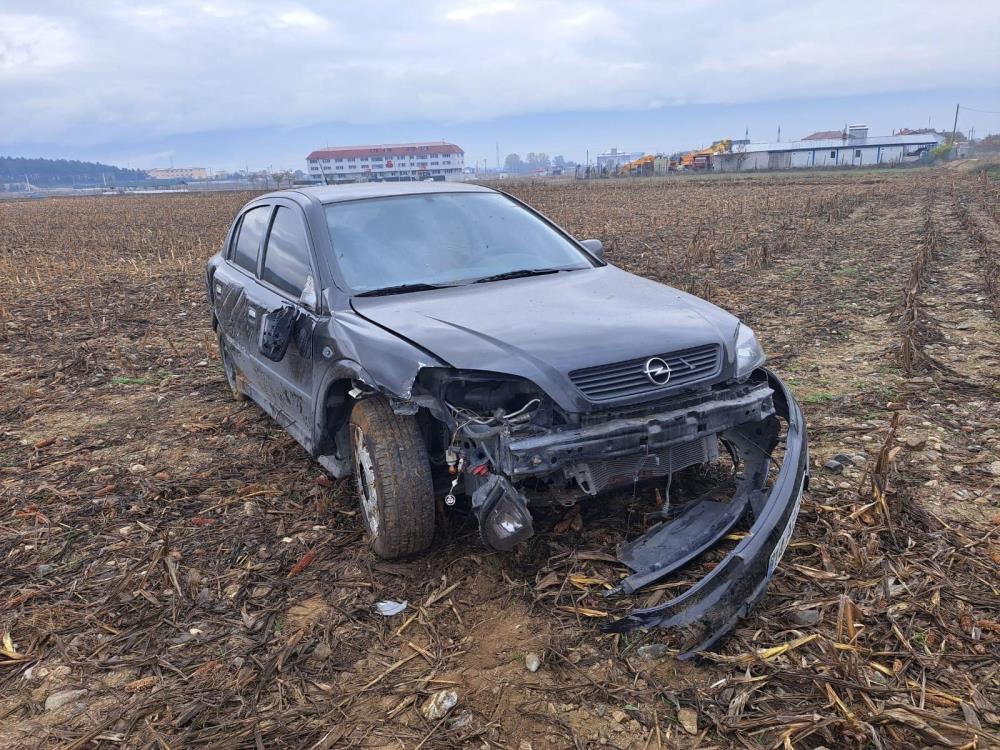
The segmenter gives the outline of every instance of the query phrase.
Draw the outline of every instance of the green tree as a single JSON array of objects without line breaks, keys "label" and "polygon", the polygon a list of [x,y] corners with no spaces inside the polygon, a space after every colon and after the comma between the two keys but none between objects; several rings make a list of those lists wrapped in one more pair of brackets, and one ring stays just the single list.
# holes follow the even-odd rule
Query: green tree
[{"label": "green tree", "polygon": [[525,165],[520,156],[515,153],[507,154],[504,164],[505,171],[509,173],[516,174],[522,173],[525,169]]},{"label": "green tree", "polygon": [[546,170],[550,168],[551,162],[549,156],[543,152],[529,152],[526,157],[527,166],[529,171],[533,172],[542,169]]}]

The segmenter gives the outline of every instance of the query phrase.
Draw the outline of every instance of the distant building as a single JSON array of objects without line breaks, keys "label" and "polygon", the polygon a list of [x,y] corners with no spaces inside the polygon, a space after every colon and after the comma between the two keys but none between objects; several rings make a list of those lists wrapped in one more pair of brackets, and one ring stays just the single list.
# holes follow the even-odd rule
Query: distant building
[{"label": "distant building", "polygon": [[839,139],[843,137],[844,133],[842,130],[829,130],[827,131],[818,131],[804,137],[802,140],[822,140]]},{"label": "distant building", "polygon": [[206,169],[201,167],[179,168],[172,168],[157,168],[145,171],[152,179],[180,179],[199,180],[208,178],[208,174]]},{"label": "distant building", "polygon": [[645,152],[640,151],[632,152],[620,152],[615,148],[611,148],[610,151],[598,154],[596,163],[599,170],[606,168],[610,171],[617,171],[620,167],[645,155]]},{"label": "distant building", "polygon": [[363,180],[392,180],[446,179],[449,175],[461,175],[464,167],[464,151],[456,145],[441,141],[433,142],[330,147],[314,151],[307,156],[309,176],[328,183]]},{"label": "distant building", "polygon": [[867,125],[853,125],[835,138],[811,139],[773,143],[753,143],[733,147],[731,151],[713,157],[712,168],[719,171],[746,171],[800,168],[890,165],[914,162],[926,157],[932,149],[944,141],[943,136],[934,132],[905,135],[869,136]]}]

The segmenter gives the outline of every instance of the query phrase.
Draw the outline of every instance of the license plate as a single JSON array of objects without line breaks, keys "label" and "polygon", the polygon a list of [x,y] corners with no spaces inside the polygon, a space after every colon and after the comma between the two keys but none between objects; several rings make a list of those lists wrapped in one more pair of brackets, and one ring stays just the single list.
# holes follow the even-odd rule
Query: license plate
[{"label": "license plate", "polygon": [[769,558],[768,569],[768,576],[772,576],[791,539],[801,504],[803,485],[801,483],[796,498],[795,505],[784,530]]}]

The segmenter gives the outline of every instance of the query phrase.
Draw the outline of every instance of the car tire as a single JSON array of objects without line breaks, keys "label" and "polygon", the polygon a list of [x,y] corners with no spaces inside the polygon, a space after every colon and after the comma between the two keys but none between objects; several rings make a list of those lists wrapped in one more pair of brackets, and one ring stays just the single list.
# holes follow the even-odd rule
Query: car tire
[{"label": "car tire", "polygon": [[394,559],[418,553],[428,548],[433,540],[435,521],[435,503],[430,463],[425,443],[415,416],[397,415],[385,399],[369,398],[356,403],[351,411],[350,428],[353,467],[364,523],[372,550],[382,559]]},{"label": "car tire", "polygon": [[218,337],[218,344],[219,352],[226,380],[232,396],[235,401],[242,402],[246,401],[247,397],[239,387],[238,381],[237,370],[231,354],[222,334],[220,330]]}]

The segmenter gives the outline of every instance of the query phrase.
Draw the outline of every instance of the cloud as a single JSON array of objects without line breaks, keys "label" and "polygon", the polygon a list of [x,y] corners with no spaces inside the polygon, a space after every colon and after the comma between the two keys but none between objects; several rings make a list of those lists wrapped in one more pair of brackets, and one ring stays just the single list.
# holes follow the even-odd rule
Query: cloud
[{"label": "cloud", "polygon": [[480,18],[495,16],[499,14],[516,11],[518,6],[512,2],[496,2],[488,1],[465,4],[447,11],[446,15],[447,21],[470,22]]},{"label": "cloud", "polygon": [[326,19],[306,9],[300,8],[287,10],[278,14],[276,26],[279,28],[302,28],[322,31],[327,29],[330,26]]},{"label": "cloud", "polygon": [[80,53],[80,42],[63,20],[34,15],[11,13],[0,13],[0,79],[7,77],[34,78],[48,74],[54,75],[73,64]]},{"label": "cloud", "polygon": [[950,6],[916,0],[887,0],[853,14],[838,0],[763,3],[636,0],[627,4],[608,0],[434,0],[418,3],[371,0],[360,4],[326,0],[161,0],[155,6],[117,0],[94,3],[51,0],[24,14],[20,0],[0,0],[0,141],[4,143],[60,143],[83,146],[246,128],[290,128],[330,122],[378,124],[421,121],[452,122],[486,120],[503,116],[566,111],[635,109],[689,103],[734,103],[966,86],[993,86],[1000,77],[995,31],[1000,25],[1000,4],[984,3],[966,9],[959,24]]}]

